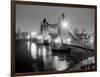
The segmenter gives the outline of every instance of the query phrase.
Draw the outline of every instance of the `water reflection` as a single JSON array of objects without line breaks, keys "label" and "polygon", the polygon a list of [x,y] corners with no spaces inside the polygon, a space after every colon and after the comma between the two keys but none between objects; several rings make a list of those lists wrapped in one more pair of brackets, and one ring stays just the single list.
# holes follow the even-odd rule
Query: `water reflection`
[{"label": "water reflection", "polygon": [[37,44],[31,41],[27,41],[27,49],[28,51],[26,52],[30,53],[31,57],[32,57],[33,63],[31,66],[34,70],[34,71],[38,71],[43,70],[41,71],[54,70],[58,71],[67,70],[70,66],[70,64],[73,64],[74,59],[73,61],[72,57],[68,57],[71,55],[66,55],[66,53],[62,54],[60,53],[54,54],[54,52],[52,52],[51,46],[47,46],[42,44]]},{"label": "water reflection", "polygon": [[42,51],[42,55],[41,55],[43,58],[44,64],[46,62],[46,58],[47,52],[46,48],[43,46]]},{"label": "water reflection", "polygon": [[[68,53],[69,50],[67,48],[63,50],[59,49],[60,50],[53,49],[52,51],[52,47],[47,45],[42,44],[38,44],[33,41],[21,40],[17,40],[16,43],[16,71],[17,73],[22,72],[33,72],[48,71],[61,71],[65,70],[70,71],[70,69],[75,69],[72,67],[76,67],[77,63],[79,63],[83,60],[83,56],[88,54],[86,54],[86,52],[85,54],[83,49],[72,48],[71,51],[71,53]],[[90,56],[94,56],[92,55],[95,53],[91,52]],[[89,50],[88,52],[90,53]],[[79,67],[78,69],[80,69]]]},{"label": "water reflection", "polygon": [[36,54],[37,56],[36,50],[37,52],[37,47],[35,43],[31,43],[31,54],[32,58],[36,59],[37,58]]},{"label": "water reflection", "polygon": [[58,71],[62,71],[63,70],[68,69],[69,65],[69,62],[64,59],[60,60],[62,59],[58,56],[54,56],[53,63],[53,68]]},{"label": "water reflection", "polygon": [[31,45],[29,40],[28,42],[27,40],[27,50],[30,51],[30,45]]},{"label": "water reflection", "polygon": [[42,52],[41,48],[39,48],[38,51],[38,55],[41,56]]}]

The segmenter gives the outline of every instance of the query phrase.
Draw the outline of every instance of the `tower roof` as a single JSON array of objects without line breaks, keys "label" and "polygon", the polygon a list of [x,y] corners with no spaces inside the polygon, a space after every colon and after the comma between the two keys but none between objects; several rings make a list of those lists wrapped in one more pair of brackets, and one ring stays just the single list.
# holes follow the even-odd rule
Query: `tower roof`
[{"label": "tower roof", "polygon": [[42,22],[42,24],[48,24],[48,22],[46,18],[44,18]]},{"label": "tower roof", "polygon": [[65,14],[63,12],[62,14],[62,18],[64,19],[65,18]]}]

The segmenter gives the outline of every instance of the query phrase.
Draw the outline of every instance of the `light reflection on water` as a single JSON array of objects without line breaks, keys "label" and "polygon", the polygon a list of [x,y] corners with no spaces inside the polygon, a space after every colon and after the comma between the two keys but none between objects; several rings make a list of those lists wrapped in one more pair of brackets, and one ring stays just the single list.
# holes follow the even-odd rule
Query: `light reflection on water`
[{"label": "light reflection on water", "polygon": [[42,53],[44,64],[46,62],[46,58],[47,52],[46,48],[43,46]]},{"label": "light reflection on water", "polygon": [[33,59],[37,59],[38,61],[38,58],[41,58],[42,62],[43,60],[45,70],[52,69],[54,69],[58,71],[64,70],[68,68],[69,66],[69,62],[64,59],[63,60],[59,59],[62,58],[60,57],[64,55],[58,56],[56,56],[52,55],[51,47],[50,46],[46,46],[42,45],[43,46],[39,45],[41,46],[36,46],[38,45],[32,42],[31,44],[28,40],[27,45],[28,51],[30,52]]},{"label": "light reflection on water", "polygon": [[31,54],[32,58],[36,59],[37,57],[36,58],[37,53],[36,55],[37,47],[35,43],[31,43]]},{"label": "light reflection on water", "polygon": [[[72,67],[76,67],[76,64],[83,60],[83,56],[88,54],[85,54],[83,49],[79,49],[78,47],[78,49],[74,48],[71,49],[71,53],[67,52],[69,53],[65,52],[70,50],[66,49],[68,48],[64,49],[64,53],[62,49],[61,51],[60,49],[56,51],[57,50],[53,50],[52,52],[51,46],[49,46],[41,44],[37,44],[32,41],[22,40],[16,40],[16,69],[17,67],[16,71],[19,72],[25,72],[27,71],[31,72],[48,71],[53,71],[57,70],[55,71],[69,70],[69,72],[71,68],[73,70],[74,68]],[[91,54],[88,56],[93,56],[94,53],[92,51]],[[77,68],[80,69],[80,68],[81,67]]]},{"label": "light reflection on water", "polygon": [[64,59],[62,60],[60,60],[60,57],[56,56],[54,56],[53,63],[53,68],[55,68],[55,70],[59,71],[67,69],[69,66],[69,62]]},{"label": "light reflection on water", "polygon": [[41,56],[41,52],[42,52],[40,47],[38,50],[38,55]]},{"label": "light reflection on water", "polygon": [[30,45],[31,45],[29,40],[28,42],[27,40],[27,48],[29,52],[30,50]]}]

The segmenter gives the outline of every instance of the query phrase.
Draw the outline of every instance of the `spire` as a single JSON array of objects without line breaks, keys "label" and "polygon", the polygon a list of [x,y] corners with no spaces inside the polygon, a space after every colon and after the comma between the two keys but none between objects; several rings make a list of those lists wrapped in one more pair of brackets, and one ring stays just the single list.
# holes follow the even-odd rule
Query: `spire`
[{"label": "spire", "polygon": [[65,14],[63,12],[62,14],[62,18],[64,21],[65,17]]},{"label": "spire", "polygon": [[45,17],[42,22],[44,24],[48,24],[47,19]]}]

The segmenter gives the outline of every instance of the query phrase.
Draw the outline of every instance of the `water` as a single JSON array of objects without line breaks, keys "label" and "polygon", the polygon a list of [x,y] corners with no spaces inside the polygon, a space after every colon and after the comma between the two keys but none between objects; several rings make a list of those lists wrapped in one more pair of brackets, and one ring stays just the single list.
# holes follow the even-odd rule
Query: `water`
[{"label": "water", "polygon": [[[31,41],[27,41],[17,40],[16,43],[16,71],[17,73],[24,72],[33,72],[48,71],[60,71],[67,70],[67,71],[72,67],[78,63],[79,61],[77,57],[77,53],[73,53],[69,54],[65,52],[57,52],[57,53],[52,51],[51,46],[46,46],[42,44],[36,44],[36,43]],[[82,53],[81,53],[79,54],[78,52],[78,56],[83,57],[79,55],[81,54],[82,56]],[[76,54],[76,55],[72,55],[75,54]]]}]

